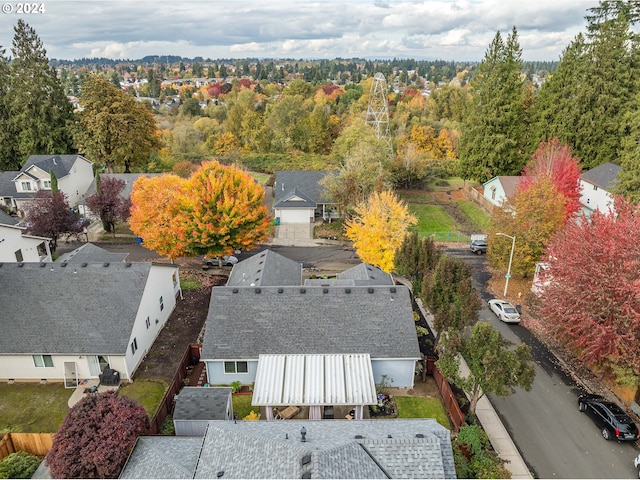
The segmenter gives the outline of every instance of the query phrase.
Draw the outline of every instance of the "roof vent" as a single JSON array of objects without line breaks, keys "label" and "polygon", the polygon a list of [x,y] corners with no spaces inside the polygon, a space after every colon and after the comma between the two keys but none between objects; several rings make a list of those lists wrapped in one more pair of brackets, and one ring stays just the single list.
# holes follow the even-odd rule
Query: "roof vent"
[{"label": "roof vent", "polygon": [[388,434],[387,438],[393,438],[391,434]]},{"label": "roof vent", "polygon": [[355,435],[355,439],[363,439],[363,436],[358,434],[359,435]]},{"label": "roof vent", "polygon": [[302,294],[306,293],[306,289],[305,288],[301,288],[300,291],[301,295]]},{"label": "roof vent", "polygon": [[103,265],[104,267],[108,267],[109,266],[109,262],[104,262]]},{"label": "roof vent", "polygon": [[417,438],[424,438],[424,435],[421,433],[419,433],[414,436]]},{"label": "roof vent", "polygon": [[323,291],[324,295],[325,294],[329,293],[329,289],[328,288],[324,288]]},{"label": "roof vent", "polygon": [[374,293],[374,289],[372,288],[368,288],[368,293],[372,294]]},{"label": "roof vent", "polygon": [[261,289],[260,288],[256,288],[255,291],[256,294],[260,294],[261,293]]},{"label": "roof vent", "polygon": [[390,289],[390,293],[396,293],[396,289],[395,287],[391,287]]},{"label": "roof vent", "polygon": [[80,265],[83,267],[87,267],[88,264],[85,262],[84,262]]},{"label": "roof vent", "polygon": [[218,477],[216,478],[220,478],[223,477],[224,473],[224,471],[218,471],[216,475]]},{"label": "roof vent", "polygon": [[40,267],[44,267],[47,265],[45,263],[41,263],[40,266]]},{"label": "roof vent", "polygon": [[232,293],[236,294],[238,293],[238,289],[236,288],[235,287],[232,291]]},{"label": "roof vent", "polygon": [[63,262],[61,265],[62,268],[63,266],[63,268],[67,266],[67,262]]},{"label": "roof vent", "polygon": [[309,464],[311,461],[311,455],[309,454],[307,454],[302,457],[302,464],[303,466]]},{"label": "roof vent", "polygon": [[307,471],[303,473],[301,478],[304,479],[308,479],[312,478],[311,473],[310,471]]},{"label": "roof vent", "polygon": [[351,289],[350,288],[346,288],[345,291],[346,294],[350,294],[351,293]]},{"label": "roof vent", "polygon": [[19,262],[17,266],[21,268],[22,267],[24,266],[24,263],[21,262],[20,264]]},{"label": "roof vent", "polygon": [[131,267],[132,263],[130,262],[126,262],[125,265],[126,268]]},{"label": "roof vent", "polygon": [[284,289],[282,288],[278,288],[278,293],[283,293]]}]

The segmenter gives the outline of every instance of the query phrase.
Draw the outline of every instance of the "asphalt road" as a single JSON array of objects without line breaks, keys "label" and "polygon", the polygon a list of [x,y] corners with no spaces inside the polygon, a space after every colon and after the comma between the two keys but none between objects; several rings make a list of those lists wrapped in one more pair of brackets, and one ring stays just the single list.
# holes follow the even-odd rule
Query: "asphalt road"
[{"label": "asphalt road", "polygon": [[488,308],[485,301],[493,297],[486,291],[487,273],[485,269],[485,257],[472,254],[465,248],[447,250],[448,254],[464,259],[472,266],[475,285],[484,301],[479,320],[488,321],[502,333],[504,337],[515,343],[524,342],[530,346],[536,366],[536,377],[531,391],[527,392],[521,389],[511,396],[505,397],[489,396],[491,401],[530,469],[537,478],[637,478],[638,473],[633,465],[633,460],[640,452],[638,448],[630,443],[603,440],[598,427],[584,414],[578,411],[577,398],[582,390],[569,373],[564,371],[554,355],[522,326],[502,323]]}]

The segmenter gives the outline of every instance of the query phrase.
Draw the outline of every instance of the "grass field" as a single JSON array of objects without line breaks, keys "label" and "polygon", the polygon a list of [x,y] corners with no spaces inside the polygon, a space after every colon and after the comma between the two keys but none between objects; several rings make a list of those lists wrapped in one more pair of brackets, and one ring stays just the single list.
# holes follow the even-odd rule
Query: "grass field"
[{"label": "grass field", "polygon": [[151,420],[156,412],[168,387],[167,383],[162,380],[138,380],[134,382],[123,386],[119,389],[119,396],[127,396],[145,408],[145,410]]},{"label": "grass field", "polygon": [[442,402],[437,398],[414,397],[402,396],[394,396],[398,410],[398,414],[399,418],[435,418],[437,422],[448,429],[452,428]]},{"label": "grass field", "polygon": [[442,206],[436,205],[430,205],[409,203],[409,211],[418,218],[418,223],[411,230],[417,230],[420,236],[426,236],[431,235],[435,232],[447,232],[458,231],[454,219],[450,217]]},{"label": "grass field", "polygon": [[255,407],[251,405],[252,395],[232,395],[233,410],[238,419],[241,419],[245,417],[250,414],[251,410],[255,411],[257,414],[259,411],[259,407]]},{"label": "grass field", "polygon": [[0,384],[0,432],[39,433],[55,433],[69,411],[67,402],[74,389],[65,389],[62,384],[50,384],[44,385],[37,383],[12,384]]}]

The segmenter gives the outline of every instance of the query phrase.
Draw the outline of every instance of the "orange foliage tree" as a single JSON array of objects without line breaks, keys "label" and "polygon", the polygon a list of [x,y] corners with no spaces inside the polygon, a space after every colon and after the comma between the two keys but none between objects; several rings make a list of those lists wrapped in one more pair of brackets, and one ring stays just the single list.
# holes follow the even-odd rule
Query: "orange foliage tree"
[{"label": "orange foliage tree", "polygon": [[247,173],[236,167],[222,165],[216,161],[205,162],[187,180],[174,175],[149,178],[142,177],[133,185],[131,217],[129,221],[132,231],[144,240],[146,246],[160,254],[173,258],[180,256],[227,255],[238,249],[246,250],[258,245],[267,238],[270,221],[267,208],[263,203],[265,190]]}]

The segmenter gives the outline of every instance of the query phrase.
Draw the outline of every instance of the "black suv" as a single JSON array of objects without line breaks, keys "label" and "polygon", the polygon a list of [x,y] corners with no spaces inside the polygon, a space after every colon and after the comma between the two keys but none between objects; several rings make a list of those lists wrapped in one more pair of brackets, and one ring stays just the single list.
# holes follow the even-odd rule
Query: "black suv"
[{"label": "black suv", "polygon": [[475,240],[471,242],[470,248],[473,253],[481,255],[482,254],[487,252],[487,242],[483,240]]},{"label": "black suv", "polygon": [[601,430],[602,435],[606,440],[615,439],[619,441],[635,441],[639,438],[638,433],[638,428],[629,416],[616,404],[596,395],[588,395],[584,394],[579,396],[578,401],[579,411],[587,413]]}]

